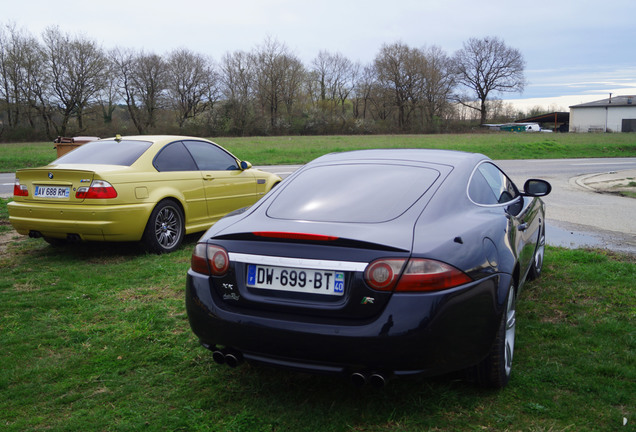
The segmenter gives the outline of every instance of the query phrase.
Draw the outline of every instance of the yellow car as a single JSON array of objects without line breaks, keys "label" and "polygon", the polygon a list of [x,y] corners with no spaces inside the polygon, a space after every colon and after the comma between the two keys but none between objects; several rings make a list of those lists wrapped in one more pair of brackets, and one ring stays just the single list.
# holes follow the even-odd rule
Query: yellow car
[{"label": "yellow car", "polygon": [[178,248],[186,234],[206,230],[227,213],[251,205],[281,181],[281,177],[252,168],[250,162],[242,161],[215,143],[201,138],[174,136],[127,136],[88,142],[44,167],[17,170],[13,201],[8,204],[10,222],[18,233],[36,238],[40,237],[52,244],[68,241],[141,241],[151,251],[158,253],[169,252]]}]

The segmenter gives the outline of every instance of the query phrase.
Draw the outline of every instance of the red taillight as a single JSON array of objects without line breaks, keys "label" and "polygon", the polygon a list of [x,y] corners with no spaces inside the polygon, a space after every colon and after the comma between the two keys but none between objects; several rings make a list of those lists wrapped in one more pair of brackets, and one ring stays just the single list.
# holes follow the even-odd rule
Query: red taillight
[{"label": "red taillight", "polygon": [[75,196],[78,199],[108,199],[115,198],[118,196],[116,191],[114,187],[108,182],[101,180],[93,180],[90,187],[81,187],[77,189]]},{"label": "red taillight", "polygon": [[395,284],[406,261],[406,259],[380,259],[369,264],[365,270],[364,277],[368,285],[377,290],[390,291],[394,288]]},{"label": "red taillight", "polygon": [[289,232],[267,231],[261,231],[259,232],[253,232],[254,235],[262,237],[273,238],[278,238],[300,240],[327,241],[331,241],[339,239],[337,236],[332,236],[316,234],[305,233]]},{"label": "red taillight", "polygon": [[469,276],[456,268],[447,264],[438,261],[423,259],[411,259],[408,264],[395,290],[397,292],[411,292],[434,291],[447,289],[471,282],[472,280]]},{"label": "red taillight", "polygon": [[[368,285],[377,290],[401,292],[421,292],[442,290],[451,288],[473,281],[469,276],[452,266],[435,260],[413,258],[409,260],[403,259],[382,259],[374,261],[368,265],[363,276]],[[405,263],[405,267],[402,272]]]},{"label": "red taillight", "polygon": [[198,243],[195,247],[191,260],[191,266],[192,270],[198,273],[217,276],[223,276],[229,268],[229,257],[226,250],[221,247],[204,243]]},{"label": "red taillight", "polygon": [[14,185],[13,195],[16,196],[27,196],[29,195],[27,186],[25,185],[21,185],[18,178],[17,180],[16,178]]}]

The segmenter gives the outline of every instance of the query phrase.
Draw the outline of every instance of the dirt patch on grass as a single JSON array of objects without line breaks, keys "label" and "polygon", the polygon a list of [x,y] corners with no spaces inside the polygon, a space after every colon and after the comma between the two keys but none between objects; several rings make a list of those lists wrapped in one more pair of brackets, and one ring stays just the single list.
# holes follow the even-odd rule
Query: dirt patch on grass
[{"label": "dirt patch on grass", "polygon": [[9,244],[15,241],[19,241],[24,237],[18,234],[15,230],[11,229],[11,230],[4,232],[0,233],[0,256],[5,256],[9,254],[7,252]]}]

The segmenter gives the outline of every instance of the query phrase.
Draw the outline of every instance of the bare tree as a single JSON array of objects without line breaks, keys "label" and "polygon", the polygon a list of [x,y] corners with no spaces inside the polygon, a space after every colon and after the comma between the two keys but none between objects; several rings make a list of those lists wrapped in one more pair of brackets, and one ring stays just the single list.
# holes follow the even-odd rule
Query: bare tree
[{"label": "bare tree", "polygon": [[339,53],[333,54],[322,50],[312,62],[310,87],[316,93],[315,98],[321,102],[323,109],[328,109],[334,111],[339,105],[342,114],[344,115],[345,109],[345,102],[353,90],[357,74],[359,67],[350,60]]},{"label": "bare tree", "polygon": [[398,112],[398,126],[402,131],[409,125],[412,114],[421,102],[422,94],[425,83],[424,70],[423,70],[425,62],[423,54],[420,50],[409,47],[402,43],[395,43],[391,45],[383,45],[374,61],[376,76],[379,85],[391,93],[394,105]]},{"label": "bare tree", "polygon": [[104,85],[104,78],[106,59],[101,49],[94,42],[82,37],[72,38],[68,35],[62,33],[58,27],[48,27],[43,34],[49,69],[51,74],[54,99],[62,118],[61,123],[57,129],[59,135],[65,135],[72,115],[77,117],[79,130],[83,130],[83,112],[88,104]]},{"label": "bare tree", "polygon": [[436,117],[441,117],[444,110],[448,109],[450,96],[455,85],[454,75],[452,72],[452,64],[451,60],[445,52],[438,46],[434,46],[422,50],[424,55],[424,72],[425,81],[423,91],[424,106],[423,107],[429,128],[432,128]]},{"label": "bare tree", "polygon": [[26,121],[31,128],[35,128],[36,117],[40,114],[45,121],[46,129],[50,126],[48,99],[48,75],[45,71],[45,62],[46,56],[39,42],[32,36],[20,30],[12,24],[0,29],[0,100],[4,100],[6,107],[8,127],[14,128],[20,125],[22,121]]},{"label": "bare tree", "polygon": [[145,133],[153,128],[155,124],[158,110],[164,107],[164,94],[166,87],[166,65],[161,56],[154,54],[146,54],[142,53],[134,59],[133,68],[132,80],[140,97],[141,104],[140,106],[142,115],[139,122],[143,129],[138,132]]},{"label": "bare tree", "polygon": [[212,108],[218,97],[218,78],[211,61],[203,56],[186,49],[179,49],[172,52],[167,58],[166,76],[167,92],[172,106],[176,113],[179,126],[182,129],[186,121]]},{"label": "bare tree", "polygon": [[7,124],[10,128],[15,127],[18,121],[20,104],[18,103],[19,99],[20,69],[18,60],[19,52],[16,42],[17,36],[17,31],[14,25],[7,25],[0,29],[0,77],[1,81],[0,90],[0,99],[4,104],[4,109],[6,113]]},{"label": "bare tree", "polygon": [[241,51],[230,54],[228,52],[223,58],[221,64],[221,78],[223,85],[223,93],[226,101],[225,105],[227,112],[227,120],[229,123],[229,129],[240,135],[244,135],[247,131],[248,125],[252,121],[253,113],[252,106],[254,90],[254,75],[253,70],[254,64],[249,54]]},{"label": "bare tree", "polygon": [[304,67],[298,58],[293,55],[284,44],[278,42],[267,37],[264,44],[255,51],[251,58],[254,63],[254,69],[256,97],[261,108],[268,118],[269,127],[277,131],[283,113],[281,109],[286,109],[286,113],[290,114],[304,78]]},{"label": "bare tree", "polygon": [[136,53],[130,50],[122,49],[115,49],[110,54],[111,60],[115,66],[119,90],[125,102],[132,121],[139,134],[145,134],[154,127],[158,110],[163,106],[163,94],[166,87],[166,68],[165,63],[161,57],[155,54]]},{"label": "bare tree", "polygon": [[134,63],[136,55],[132,50],[128,49],[116,48],[109,53],[109,57],[112,65],[118,91],[123,98],[132,122],[139,133],[143,133],[143,127],[140,120],[141,114],[138,101],[140,98],[139,92],[134,84],[133,75]]},{"label": "bare tree", "polygon": [[367,114],[369,110],[369,105],[371,104],[372,90],[375,83],[375,73],[372,66],[367,66],[363,68],[361,73],[356,75],[353,99],[353,113],[355,118],[363,120],[367,118]]},{"label": "bare tree", "polygon": [[104,84],[97,95],[98,102],[101,108],[102,118],[105,124],[109,124],[112,123],[113,115],[119,101],[121,101],[118,85],[118,69],[116,64],[112,58],[112,54],[109,54],[105,68]]},{"label": "bare tree", "polygon": [[[480,120],[481,124],[485,124],[487,117],[487,106],[486,102],[490,94],[494,92],[521,92],[525,86],[525,79],[524,74],[525,62],[520,51],[506,46],[502,40],[496,37],[487,37],[482,39],[470,38],[454,56],[455,71],[457,75],[458,83],[468,88],[479,101]],[[458,101],[468,107],[474,107],[458,97]]]}]

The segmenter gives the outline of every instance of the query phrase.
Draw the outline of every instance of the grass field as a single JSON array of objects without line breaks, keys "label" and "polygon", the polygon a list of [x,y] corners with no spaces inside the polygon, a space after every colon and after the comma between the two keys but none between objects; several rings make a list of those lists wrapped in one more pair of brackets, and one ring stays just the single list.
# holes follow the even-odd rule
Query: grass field
[{"label": "grass field", "polygon": [[[479,133],[481,134],[443,135],[382,135],[360,136],[305,136],[283,137],[211,138],[216,142],[231,151],[238,157],[258,165],[295,164],[305,163],[326,153],[369,148],[440,148],[482,153],[494,159],[536,159],[559,158],[608,157],[636,157],[636,134],[631,133],[615,134],[555,134],[536,133],[532,134],[502,133]],[[45,165],[57,158],[53,143],[6,143],[0,145],[0,172],[13,172],[19,168]]]},{"label": "grass field", "polygon": [[[547,432],[568,431],[635,431],[636,385],[636,257],[599,251],[548,248],[542,278],[526,286],[518,301],[518,331],[512,379],[503,391],[479,390],[457,376],[395,378],[384,389],[356,388],[345,379],[300,374],[247,365],[233,370],[213,363],[211,353],[199,346],[189,327],[184,304],[185,276],[197,236],[190,236],[179,251],[165,256],[148,255],[136,244],[82,244],[53,248],[43,241],[16,235],[7,222],[6,199],[0,199],[0,431],[138,431],[349,431],[354,432],[490,430]],[[571,134],[481,134],[448,136],[308,137],[221,139],[215,140],[242,158],[257,164],[302,163],[326,152],[368,147],[441,147],[482,152],[496,159],[548,157],[636,156],[636,134],[577,135]],[[51,143],[31,144],[0,144],[0,172],[45,164],[56,158]]]},{"label": "grass field", "polygon": [[543,278],[525,287],[518,304],[518,338],[513,375],[509,386],[498,392],[478,389],[452,375],[434,378],[417,377],[394,379],[383,389],[353,387],[346,379],[299,374],[246,365],[233,370],[213,363],[211,353],[200,347],[189,328],[184,309],[184,279],[195,237],[176,253],[160,256],[146,254],[134,245],[90,244],[54,248],[37,239],[5,239],[0,259],[0,429],[10,431],[41,430],[296,431],[450,431],[461,430],[540,431],[633,431],[636,400],[634,258],[594,252],[548,248]]}]

